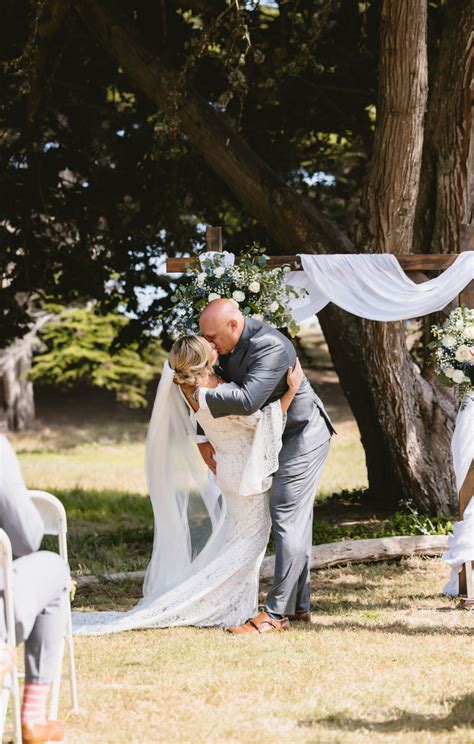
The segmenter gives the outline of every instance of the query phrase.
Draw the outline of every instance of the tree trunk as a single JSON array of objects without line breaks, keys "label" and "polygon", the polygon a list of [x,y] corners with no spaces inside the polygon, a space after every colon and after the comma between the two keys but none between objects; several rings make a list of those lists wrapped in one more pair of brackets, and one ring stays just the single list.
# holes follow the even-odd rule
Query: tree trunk
[{"label": "tree trunk", "polygon": [[[373,391],[375,402],[372,421],[378,422],[360,429],[367,458],[370,488],[378,495],[384,492],[388,502],[403,498],[412,500],[425,510],[444,511],[448,506],[455,508],[455,490],[452,472],[443,465],[448,459],[454,412],[453,399],[438,390],[436,381],[424,379],[408,353],[403,325],[399,323],[377,323],[360,320],[358,333],[368,382]],[[425,0],[385,0],[382,8],[380,58],[380,104],[378,109],[373,151],[361,208],[362,218],[357,231],[363,252],[411,253],[423,144],[423,125],[427,96],[427,10]],[[383,453],[377,443],[380,435],[384,442]]]},{"label": "tree trunk", "polygon": [[446,253],[459,252],[459,227],[461,223],[469,224],[472,220],[474,176],[472,154],[474,139],[472,134],[471,85],[473,68],[472,27],[472,0],[453,0],[444,7],[443,27],[435,63],[430,74],[430,90],[425,128],[422,168],[415,226],[415,250],[436,253]]},{"label": "tree trunk", "polygon": [[34,322],[28,332],[8,347],[0,351],[0,409],[2,413],[0,417],[0,429],[7,428],[12,431],[23,431],[31,427],[35,419],[34,389],[29,377],[34,350],[40,345],[39,336],[41,329],[55,318],[54,314],[36,310],[34,314]]},{"label": "tree trunk", "polygon": [[362,216],[357,231],[357,243],[368,252],[411,253],[413,238],[414,214],[418,192],[423,141],[423,125],[427,96],[427,9],[425,0],[384,0],[381,13],[380,65],[379,76],[379,99],[373,149],[361,207]]},{"label": "tree trunk", "polygon": [[15,344],[6,352],[2,362],[2,374],[1,378],[3,398],[3,407],[5,414],[7,428],[12,431],[23,431],[31,427],[35,419],[35,409],[33,385],[28,378],[32,358],[31,349],[24,348],[17,354]]},{"label": "tree trunk", "polygon": [[[412,499],[422,510],[440,513],[452,510],[455,504],[455,493],[452,471],[446,464],[450,462],[449,442],[454,416],[454,405],[443,397],[438,401],[436,387],[418,374],[406,350],[400,325],[369,324],[332,306],[321,313],[321,321],[339,378],[358,423],[366,454],[371,492],[384,504],[403,498]],[[397,90],[390,91],[390,106],[396,106],[393,121],[384,121],[394,113],[386,106],[381,108],[380,126],[385,134],[379,137],[368,190],[369,216],[364,229],[373,235],[369,247],[385,250],[394,245],[407,249],[398,242],[412,240],[414,205],[421,157],[422,137],[421,125],[426,93],[426,66],[423,55],[425,40],[426,13],[420,2],[407,3],[420,17],[415,20],[397,1],[393,10],[384,10],[389,29],[383,31],[387,49],[381,53],[385,66],[381,72]],[[215,111],[195,93],[187,91],[178,102],[178,112],[183,132],[210,167],[227,185],[249,213],[262,223],[273,237],[281,252],[350,252],[355,250],[346,235],[307,200],[288,187],[251,149],[223,116]],[[106,1],[76,0],[76,6],[82,18],[107,52],[126,70],[133,82],[159,106],[175,92],[175,75],[158,61],[132,24],[126,20]],[[382,166],[383,154],[391,151],[392,143],[384,138],[393,136],[398,148],[409,147],[409,154],[402,151],[389,156],[392,168]],[[389,58],[397,73],[392,79],[387,68]],[[414,91],[400,101],[400,95],[408,85]],[[399,199],[403,202],[401,209],[393,210]],[[421,65],[413,57],[421,53]],[[383,242],[375,243],[381,233]]]}]

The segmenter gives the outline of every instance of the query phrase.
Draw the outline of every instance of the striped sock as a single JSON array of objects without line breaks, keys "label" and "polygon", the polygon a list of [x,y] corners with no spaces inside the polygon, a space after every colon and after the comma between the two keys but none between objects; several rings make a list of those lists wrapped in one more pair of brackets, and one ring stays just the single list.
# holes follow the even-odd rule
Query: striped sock
[{"label": "striped sock", "polygon": [[31,725],[46,723],[46,703],[50,685],[48,684],[37,684],[25,682],[22,706],[21,717],[23,723],[27,723]]}]

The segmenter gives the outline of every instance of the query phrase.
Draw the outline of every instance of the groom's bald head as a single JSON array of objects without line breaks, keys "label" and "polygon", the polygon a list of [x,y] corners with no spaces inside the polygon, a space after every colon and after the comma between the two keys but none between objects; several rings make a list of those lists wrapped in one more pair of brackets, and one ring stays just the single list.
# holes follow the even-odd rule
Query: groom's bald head
[{"label": "groom's bald head", "polygon": [[244,326],[244,317],[235,301],[221,298],[211,301],[202,312],[200,316],[200,329],[203,336],[210,342],[214,344],[219,354],[227,354],[234,348],[241,336]]}]

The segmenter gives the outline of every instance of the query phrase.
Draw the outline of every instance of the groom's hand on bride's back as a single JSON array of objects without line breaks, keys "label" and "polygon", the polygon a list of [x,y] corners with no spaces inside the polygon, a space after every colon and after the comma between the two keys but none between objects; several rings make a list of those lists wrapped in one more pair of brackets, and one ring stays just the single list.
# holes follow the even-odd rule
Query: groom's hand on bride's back
[{"label": "groom's hand on bride's back", "polygon": [[203,459],[206,464],[215,475],[216,469],[215,450],[210,442],[202,442],[197,445]]}]

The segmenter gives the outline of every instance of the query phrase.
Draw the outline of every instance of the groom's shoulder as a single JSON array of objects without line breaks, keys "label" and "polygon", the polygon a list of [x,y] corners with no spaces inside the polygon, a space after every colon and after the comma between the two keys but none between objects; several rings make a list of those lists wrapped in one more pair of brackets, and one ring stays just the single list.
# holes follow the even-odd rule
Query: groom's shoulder
[{"label": "groom's shoulder", "polygon": [[277,348],[286,347],[288,341],[283,334],[273,327],[262,321],[251,319],[252,321],[251,334],[249,338],[249,346],[256,349],[264,347],[269,348]]}]

